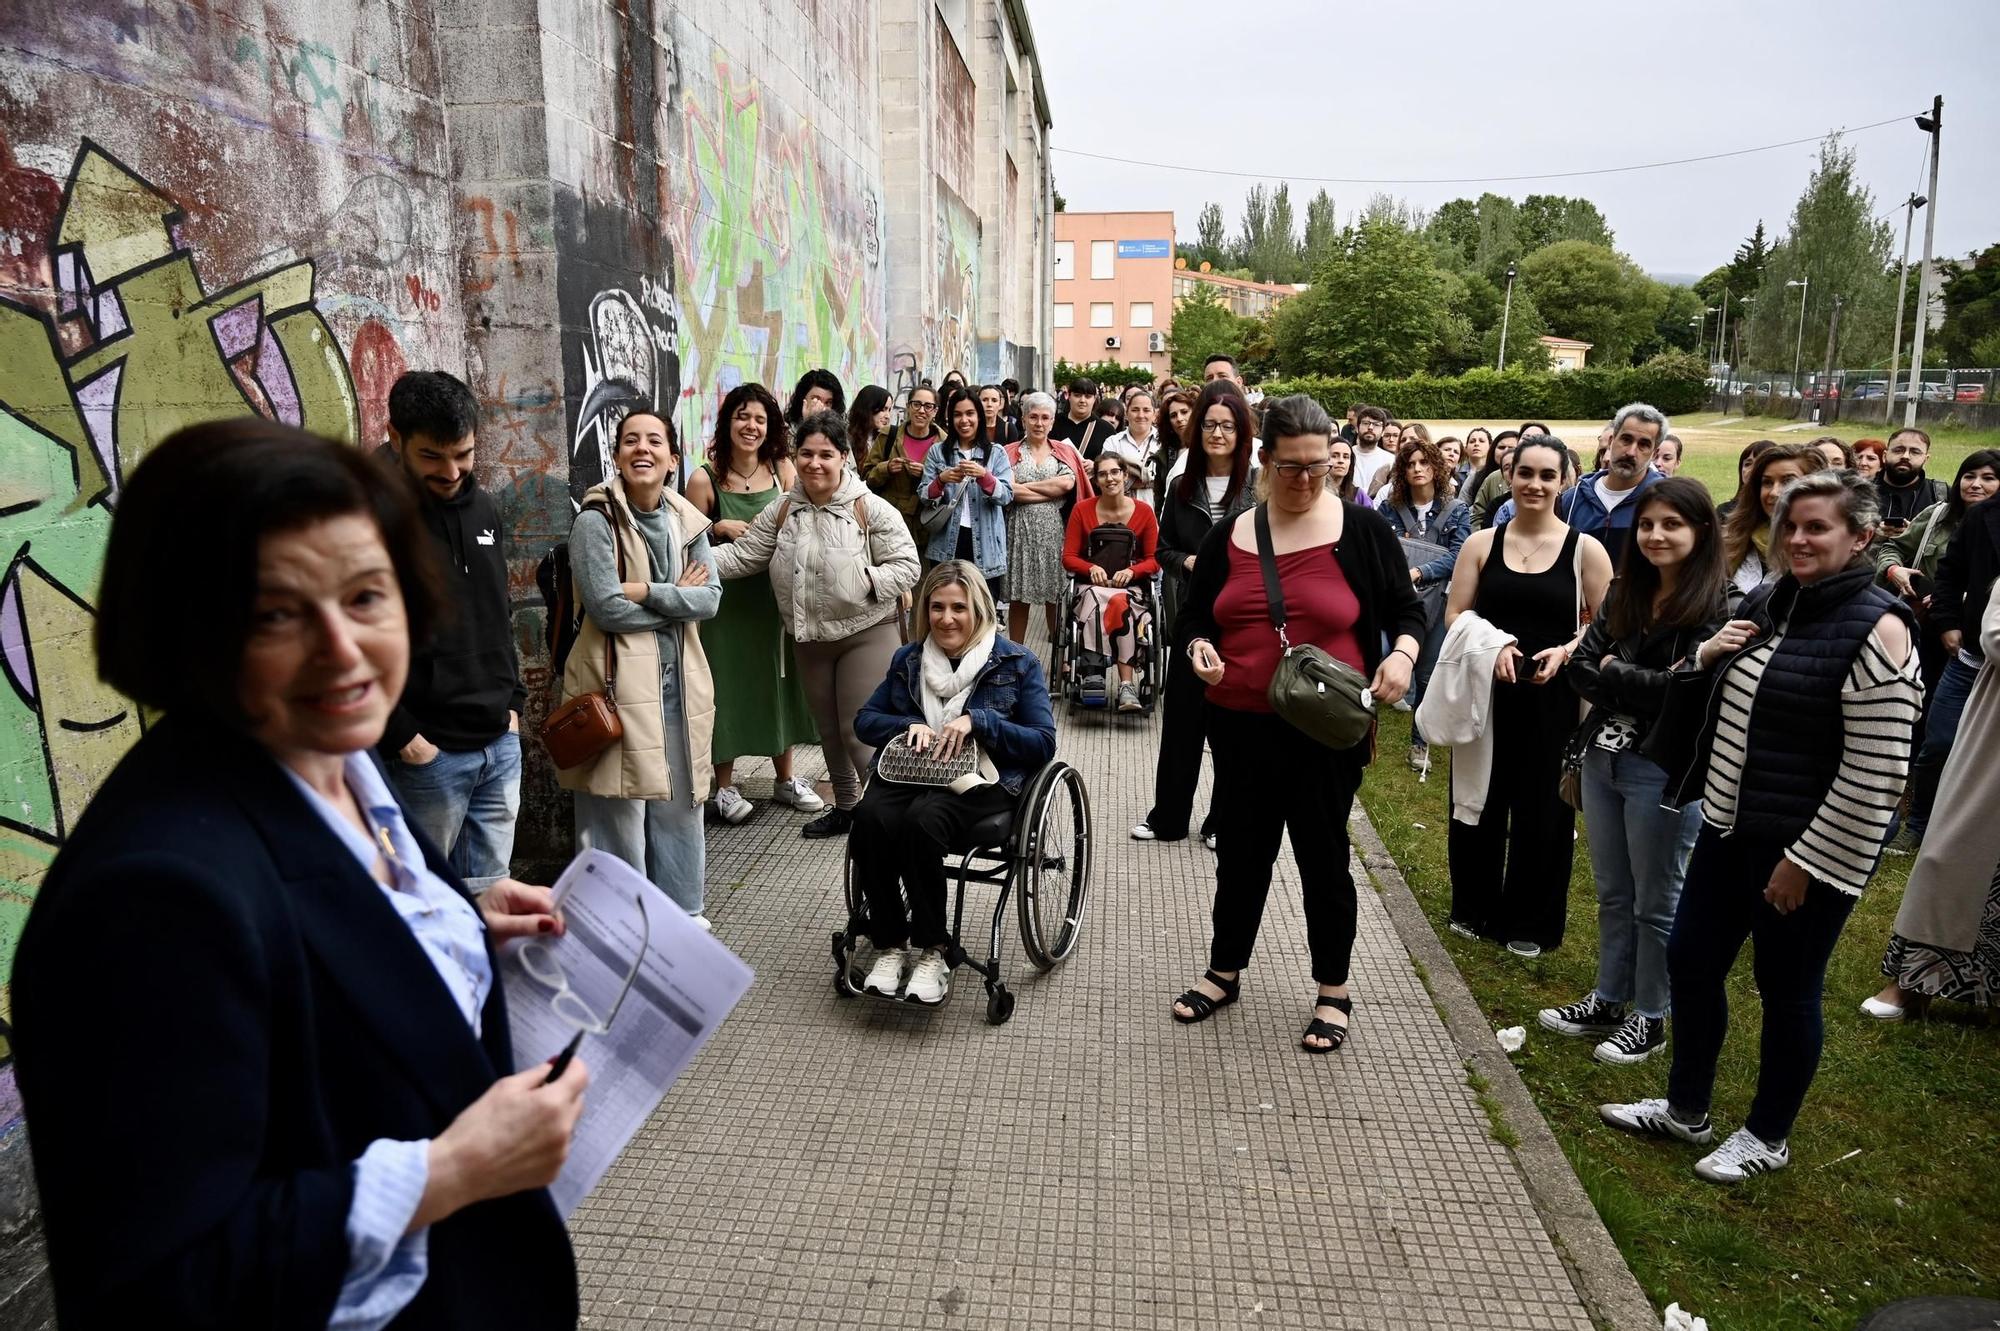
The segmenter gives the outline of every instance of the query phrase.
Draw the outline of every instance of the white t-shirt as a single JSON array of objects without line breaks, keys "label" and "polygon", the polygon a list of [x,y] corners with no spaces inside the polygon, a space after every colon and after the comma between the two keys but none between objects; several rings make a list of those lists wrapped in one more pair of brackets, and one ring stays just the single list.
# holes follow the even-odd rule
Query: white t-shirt
[{"label": "white t-shirt", "polygon": [[[1139,472],[1137,479],[1148,479],[1161,446],[1161,438],[1158,429],[1142,444],[1132,439],[1129,431],[1122,431],[1106,440],[1100,454],[1111,453],[1119,456],[1135,466]],[[1153,507],[1154,490],[1152,485],[1146,484],[1133,489],[1132,495]]]},{"label": "white t-shirt", "polygon": [[1616,490],[1609,488],[1608,477],[1601,477],[1594,482],[1595,495],[1606,511],[1607,516],[1619,505],[1638,491],[1639,487],[1636,483],[1625,490]]},{"label": "white t-shirt", "polygon": [[1373,495],[1380,472],[1393,465],[1395,455],[1392,451],[1378,446],[1364,451],[1357,443],[1353,448],[1353,475],[1356,488],[1363,493]]}]

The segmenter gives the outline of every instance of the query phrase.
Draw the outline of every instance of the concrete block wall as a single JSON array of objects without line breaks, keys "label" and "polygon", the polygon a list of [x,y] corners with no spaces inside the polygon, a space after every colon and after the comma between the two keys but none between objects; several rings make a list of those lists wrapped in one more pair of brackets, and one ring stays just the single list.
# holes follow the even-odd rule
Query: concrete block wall
[{"label": "concrete block wall", "polygon": [[[547,704],[535,562],[568,531],[575,499],[604,474],[610,423],[639,400],[671,413],[691,461],[701,456],[723,394],[750,379],[784,397],[804,369],[827,366],[853,390],[1036,357],[1046,342],[1046,253],[1023,241],[1046,230],[1048,196],[1032,64],[997,13],[1015,0],[955,0],[956,35],[931,0],[224,0],[135,6],[112,0],[9,0],[0,10],[0,767],[0,1326],[37,1326],[48,1314],[24,1124],[10,1066],[5,975],[38,884],[91,793],[141,731],[137,709],[94,682],[90,602],[121,480],[158,439],[195,420],[254,411],[370,447],[385,437],[387,388],[405,368],[443,368],[467,377],[483,403],[477,467],[509,527],[517,637],[532,694],[530,730]],[[546,869],[569,855],[569,814],[547,771],[530,767],[519,843],[523,865]],[[966,114],[953,120],[951,183],[940,183],[937,67],[944,54]],[[1021,88],[1011,135],[983,84],[1011,67]]]}]

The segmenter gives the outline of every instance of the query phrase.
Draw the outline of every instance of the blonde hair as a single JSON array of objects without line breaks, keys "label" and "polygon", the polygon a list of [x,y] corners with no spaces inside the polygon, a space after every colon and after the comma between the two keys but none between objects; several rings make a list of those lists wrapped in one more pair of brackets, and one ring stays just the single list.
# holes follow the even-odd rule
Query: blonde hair
[{"label": "blonde hair", "polygon": [[974,642],[997,629],[997,613],[991,592],[984,577],[972,562],[953,559],[936,564],[922,579],[914,599],[910,639],[912,643],[924,643],[930,631],[928,608],[932,596],[943,587],[957,585],[963,588],[972,611],[973,623],[968,641]]}]

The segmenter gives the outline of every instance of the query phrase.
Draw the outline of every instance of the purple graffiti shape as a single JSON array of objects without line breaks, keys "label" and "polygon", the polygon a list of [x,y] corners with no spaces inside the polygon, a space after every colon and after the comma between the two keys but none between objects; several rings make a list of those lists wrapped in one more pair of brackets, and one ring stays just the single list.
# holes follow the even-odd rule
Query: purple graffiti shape
[{"label": "purple graffiti shape", "polygon": [[259,298],[247,301],[214,318],[210,323],[225,361],[233,360],[251,349],[257,342],[262,326],[262,302]]},{"label": "purple graffiti shape", "polygon": [[289,365],[275,336],[267,325],[263,325],[256,358],[257,370],[256,378],[282,423],[298,427],[302,422],[302,409]]},{"label": "purple graffiti shape", "polygon": [[24,618],[19,596],[19,579],[18,575],[8,578],[4,591],[0,591],[0,658],[0,662],[16,689],[30,706],[36,705],[36,698]]},{"label": "purple graffiti shape", "polygon": [[119,386],[124,367],[122,361],[75,390],[76,401],[84,420],[92,446],[105,476],[111,479],[111,490],[116,493],[118,472],[115,430],[115,418]]}]

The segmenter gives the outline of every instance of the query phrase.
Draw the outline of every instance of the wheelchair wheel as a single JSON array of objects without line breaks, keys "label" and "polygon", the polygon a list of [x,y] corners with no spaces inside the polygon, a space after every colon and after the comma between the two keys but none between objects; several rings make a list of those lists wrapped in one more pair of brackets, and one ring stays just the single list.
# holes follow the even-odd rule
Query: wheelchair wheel
[{"label": "wheelchair wheel", "polygon": [[1079,774],[1065,763],[1056,760],[1038,774],[1029,790],[1016,831],[1015,871],[1023,947],[1031,963],[1046,971],[1071,955],[1083,926],[1090,880],[1092,824],[1087,792]]}]

